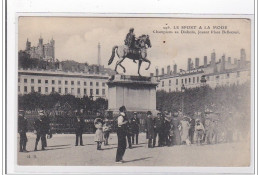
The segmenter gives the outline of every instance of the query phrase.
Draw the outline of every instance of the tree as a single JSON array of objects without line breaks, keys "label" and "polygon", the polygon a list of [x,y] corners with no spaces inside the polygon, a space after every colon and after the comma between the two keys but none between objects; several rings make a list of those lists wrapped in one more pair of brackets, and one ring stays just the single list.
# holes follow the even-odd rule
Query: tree
[{"label": "tree", "polygon": [[94,105],[95,103],[94,109],[98,110],[98,109],[102,110],[106,110],[108,107],[108,101],[102,98],[98,98],[96,99]]},{"label": "tree", "polygon": [[102,98],[99,98],[94,101],[89,98],[88,96],[84,96],[83,98],[77,98],[74,96],[69,94],[67,95],[60,95],[59,93],[55,92],[47,95],[43,95],[37,92],[33,92],[28,94],[18,96],[18,103],[19,109],[30,110],[35,110],[39,109],[52,110],[58,102],[62,105],[66,103],[68,103],[71,107],[72,111],[84,109],[85,111],[89,111],[106,110],[108,107],[108,101]]},{"label": "tree", "polygon": [[184,98],[184,113],[188,115],[192,115],[196,112],[204,112],[206,108],[214,111],[218,111],[223,113],[225,111],[232,112],[230,111],[250,112],[250,83],[246,83],[242,85],[236,85],[217,87],[213,89],[208,86],[199,87],[190,89],[186,89],[185,92],[173,92],[157,91],[156,96],[156,103],[157,109],[162,111],[166,110],[172,112],[181,109],[182,98]]}]

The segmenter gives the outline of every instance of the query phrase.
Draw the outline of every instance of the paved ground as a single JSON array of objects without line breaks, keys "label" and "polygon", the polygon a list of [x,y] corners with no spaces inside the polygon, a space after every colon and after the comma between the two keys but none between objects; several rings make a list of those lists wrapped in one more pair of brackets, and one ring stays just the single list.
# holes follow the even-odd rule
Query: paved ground
[{"label": "paved ground", "polygon": [[[249,145],[242,142],[232,143],[225,143],[214,145],[204,145],[200,146],[194,145],[188,146],[184,145],[169,147],[157,147],[150,149],[147,148],[146,140],[144,134],[140,134],[140,145],[133,145],[133,149],[127,149],[124,157],[125,163],[123,164],[115,164],[115,158],[117,146],[117,136],[113,133],[109,140],[109,145],[107,146],[102,145],[102,150],[96,150],[96,145],[93,134],[87,134],[83,135],[84,146],[74,146],[75,142],[75,136],[72,134],[54,135],[52,139],[47,139],[48,145],[45,151],[34,151],[35,134],[28,134],[28,145],[27,147],[28,153],[22,153],[18,152],[18,165],[66,165],[77,166],[92,165],[111,166],[109,165],[118,166],[245,166],[249,165],[250,156]],[[40,143],[37,147],[40,148]]]}]

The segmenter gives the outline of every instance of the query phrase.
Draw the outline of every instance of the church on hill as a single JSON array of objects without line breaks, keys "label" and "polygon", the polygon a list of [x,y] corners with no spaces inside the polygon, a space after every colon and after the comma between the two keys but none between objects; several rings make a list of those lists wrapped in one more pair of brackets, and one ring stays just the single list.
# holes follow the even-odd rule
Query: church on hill
[{"label": "church on hill", "polygon": [[43,38],[41,37],[40,36],[39,41],[37,46],[31,46],[31,42],[27,39],[26,44],[25,52],[29,54],[30,56],[30,58],[35,58],[42,59],[46,61],[50,60],[48,61],[54,62],[55,60],[55,40],[51,39],[49,43],[43,44]]}]

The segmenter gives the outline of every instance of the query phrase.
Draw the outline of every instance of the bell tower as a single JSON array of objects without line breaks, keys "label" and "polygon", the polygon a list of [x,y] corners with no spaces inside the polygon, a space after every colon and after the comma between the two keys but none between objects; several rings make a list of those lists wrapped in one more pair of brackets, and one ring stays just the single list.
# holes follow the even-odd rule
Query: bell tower
[{"label": "bell tower", "polygon": [[26,45],[26,49],[24,50],[29,51],[31,47],[31,41],[30,43],[27,37]]},{"label": "bell tower", "polygon": [[41,36],[40,34],[40,36],[38,46],[38,54],[41,59],[43,59],[45,57],[44,54],[43,42],[43,38]]}]

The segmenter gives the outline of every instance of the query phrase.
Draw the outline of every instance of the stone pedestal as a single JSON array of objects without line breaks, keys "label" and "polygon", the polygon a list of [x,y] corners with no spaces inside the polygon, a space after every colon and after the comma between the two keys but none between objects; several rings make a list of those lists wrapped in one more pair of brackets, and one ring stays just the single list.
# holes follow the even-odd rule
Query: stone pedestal
[{"label": "stone pedestal", "polygon": [[120,107],[123,105],[126,107],[127,111],[146,112],[149,110],[153,112],[157,111],[156,110],[156,87],[158,84],[157,80],[153,77],[141,77],[137,76],[119,75],[113,75],[109,80],[107,84],[108,86],[108,111],[112,111],[113,113],[117,113]]}]

